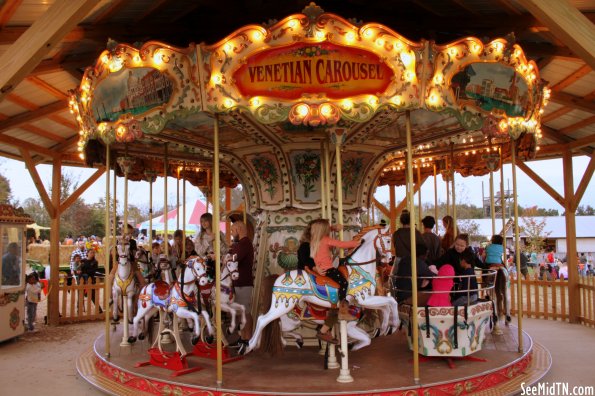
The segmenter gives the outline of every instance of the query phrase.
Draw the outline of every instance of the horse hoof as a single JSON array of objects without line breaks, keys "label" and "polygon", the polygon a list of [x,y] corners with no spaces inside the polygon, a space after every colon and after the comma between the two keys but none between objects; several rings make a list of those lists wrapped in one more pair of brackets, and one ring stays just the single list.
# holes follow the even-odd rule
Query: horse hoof
[{"label": "horse hoof", "polygon": [[240,343],[240,346],[238,350],[238,355],[245,355],[246,353],[248,344],[244,343]]},{"label": "horse hoof", "polygon": [[136,341],[137,337],[130,336],[128,339],[128,341],[130,344],[134,344]]},{"label": "horse hoof", "polygon": [[506,315],[506,322],[507,324],[511,322],[512,320],[511,316],[510,315]]},{"label": "horse hoof", "polygon": [[196,345],[197,344],[199,340],[199,336],[196,336],[196,335],[192,337],[191,341],[192,345]]},{"label": "horse hoof", "polygon": [[138,335],[138,339],[142,341],[142,339],[143,341],[145,337],[144,333],[142,333]]},{"label": "horse hoof", "polygon": [[207,344],[212,344],[214,340],[214,337],[210,335],[206,337],[205,340]]},{"label": "horse hoof", "polygon": [[114,316],[112,322],[119,322],[119,316],[117,315],[118,316]]},{"label": "horse hoof", "polygon": [[302,348],[304,344],[303,340],[296,340],[296,345],[298,349],[302,349]]}]

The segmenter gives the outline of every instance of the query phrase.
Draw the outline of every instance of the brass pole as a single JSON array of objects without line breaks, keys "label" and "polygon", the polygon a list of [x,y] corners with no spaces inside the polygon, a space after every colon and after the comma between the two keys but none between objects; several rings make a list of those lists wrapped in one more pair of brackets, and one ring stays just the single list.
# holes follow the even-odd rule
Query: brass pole
[{"label": "brass pole", "polygon": [[[126,295],[126,291],[124,288],[122,291],[122,299],[123,321],[123,331],[122,340],[120,344],[121,347],[129,347],[130,343],[128,342],[129,334],[129,323],[128,323],[131,312],[129,312]],[[124,202],[123,225],[123,230],[122,234],[124,239],[128,234],[128,166],[126,166],[124,170]],[[130,263],[131,267],[130,271],[134,272],[133,264]]]},{"label": "brass pole", "polygon": [[320,143],[321,150],[320,161],[320,177],[321,199],[321,218],[327,218],[326,195],[325,171],[324,156],[324,144],[322,140]]},{"label": "brass pole", "polygon": [[[336,173],[336,177],[337,181],[336,184],[337,210],[338,224],[342,226],[343,225],[343,196],[342,173],[341,150],[341,140],[342,136],[338,135],[335,135],[336,140],[335,143],[335,151]],[[343,235],[344,233],[342,227],[341,227],[339,231],[339,239],[343,241]],[[343,258],[344,256],[344,249],[339,249],[340,257]]]},{"label": "brass pole", "polygon": [[327,215],[330,222],[332,223],[332,196],[330,192],[330,183],[331,179],[330,174],[330,146],[328,140],[324,140],[324,157],[325,169],[326,191],[325,193],[326,197]]},{"label": "brass pole", "polygon": [[518,220],[519,215],[518,210],[517,184],[516,177],[516,154],[514,144],[514,140],[511,140],[511,154],[512,168],[513,188],[514,210],[514,222],[515,244],[515,254],[517,278],[516,282],[517,290],[517,312],[518,334],[518,352],[523,353],[523,343],[522,320],[523,313],[522,306],[522,295],[521,274],[520,251],[520,234]]},{"label": "brass pole", "polygon": [[[184,175],[182,179],[182,195],[183,209],[182,218],[183,222],[182,229],[183,234],[182,249],[181,257],[184,262],[186,261],[186,211],[187,207],[186,198],[186,183],[185,176],[186,164],[184,161],[183,166],[183,173]],[[178,174],[178,180],[179,178],[179,172]],[[178,182],[179,185],[179,179]]]},{"label": "brass pole", "polygon": [[[421,176],[421,166],[418,166],[417,171],[418,196],[418,226],[421,232],[423,232],[423,226],[421,222],[422,216],[422,202],[421,189],[422,185]],[[412,213],[412,219],[410,220],[414,221],[414,217]]]},{"label": "brass pole", "polygon": [[[496,226],[495,215],[495,205],[494,188],[494,184],[493,171],[490,170],[490,177],[489,181],[490,185],[490,211],[492,223],[492,235],[495,235]],[[483,206],[483,201],[482,204]]]},{"label": "brass pole", "polygon": [[454,229],[455,234],[454,236],[455,238],[457,233],[458,235],[457,217],[456,204],[455,185],[456,173],[454,167],[454,143],[451,142],[451,151],[450,155],[451,157],[452,179],[452,213]]},{"label": "brass pole", "polygon": [[[451,215],[450,206],[450,180],[445,180],[446,188],[446,215]],[[445,159],[445,163],[447,174],[449,174],[451,169],[450,168],[448,163],[448,159]]]},{"label": "brass pole", "polygon": [[207,169],[207,186],[205,195],[206,201],[206,212],[209,212],[209,196],[210,191],[209,191],[212,187],[211,169]]},{"label": "brass pole", "polygon": [[[415,227],[410,227],[411,255],[411,274],[412,296],[412,313],[411,317],[412,329],[413,359],[414,383],[420,384],[419,369],[419,355],[418,332],[419,334],[417,311],[418,306],[417,289],[417,269]],[[414,208],[412,195],[413,191],[412,147],[411,124],[410,111],[406,110],[406,130],[407,152],[407,183],[408,187],[407,191],[409,207],[409,212],[413,213]]]},{"label": "brass pole", "polygon": [[179,220],[180,218],[180,169],[178,165],[177,169],[176,186],[176,230],[181,228],[179,226],[180,224]]},{"label": "brass pole", "polygon": [[433,166],[434,186],[434,204],[435,224],[436,234],[438,234],[438,222],[439,224],[438,215],[438,201],[437,180],[437,168],[435,162]]},{"label": "brass pole", "polygon": [[164,241],[165,241],[164,245],[165,249],[164,248],[164,253],[169,261],[169,251],[168,228],[168,179],[168,143],[165,143],[164,162],[164,211],[163,215],[164,223]]},{"label": "brass pole", "polygon": [[110,317],[109,300],[108,295],[110,295],[109,269],[110,249],[110,223],[109,219],[110,215],[109,205],[110,201],[110,154],[109,143],[106,143],[106,195],[105,218],[104,216],[105,224],[105,244],[104,248],[105,256],[105,261],[104,265],[105,271],[104,284],[105,282],[104,298],[105,328],[105,356],[109,359],[111,355],[110,350]]},{"label": "brass pole", "polygon": [[[114,165],[114,170],[113,193],[113,209],[112,207],[113,224],[112,231],[113,245],[110,245],[110,251],[112,251],[113,256],[113,260],[114,266],[117,259],[116,243],[118,222],[117,219],[117,178],[116,171],[117,163],[115,157],[113,161]],[[110,261],[110,266],[109,270],[111,271],[111,267],[112,263]],[[105,270],[108,271],[108,269]]]},{"label": "brass pole", "polygon": [[152,234],[153,226],[153,209],[152,211],[153,205],[153,201],[152,203],[153,197],[153,180],[152,175],[149,181],[150,186],[150,195],[149,197],[150,201],[149,206],[150,204],[149,211],[149,249],[152,250],[153,238]]},{"label": "brass pole", "polygon": [[375,206],[373,203],[371,206],[371,210],[372,224],[376,225],[375,214]]},{"label": "brass pole", "polygon": [[[504,172],[503,170],[504,166],[504,162],[502,146],[501,145],[499,149],[500,155],[500,172],[501,182],[500,186],[501,192],[501,200],[502,234],[504,242],[504,247],[503,251],[504,251],[503,255],[505,256],[506,249],[507,245],[506,240],[506,203],[505,199],[504,180]],[[506,258],[504,256],[504,261]]]},{"label": "brass pole", "polygon": [[[227,214],[226,221],[226,241],[229,247],[230,245],[231,247],[231,234],[230,229],[231,223],[229,218],[229,214],[231,210],[231,190],[229,187],[225,187],[225,209]],[[244,220],[244,224],[246,224],[245,222]]]},{"label": "brass pole", "polygon": [[217,358],[217,385],[222,386],[223,382],[222,359],[222,339],[223,335],[222,330],[221,305],[221,268],[220,229],[220,213],[219,190],[219,121],[218,114],[215,114],[215,119],[213,135],[214,144],[213,165],[213,182],[212,189],[213,211],[213,225],[214,241],[215,259],[216,277],[215,281],[216,295],[216,318]]}]

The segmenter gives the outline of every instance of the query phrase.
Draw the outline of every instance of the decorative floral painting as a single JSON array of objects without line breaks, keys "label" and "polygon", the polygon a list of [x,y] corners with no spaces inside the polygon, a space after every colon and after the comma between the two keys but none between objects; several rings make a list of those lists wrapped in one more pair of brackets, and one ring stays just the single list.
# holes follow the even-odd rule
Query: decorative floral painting
[{"label": "decorative floral painting", "polygon": [[363,176],[363,173],[372,157],[372,153],[351,152],[347,152],[342,155],[342,175],[343,199],[344,203],[352,203],[356,201],[357,197],[357,191],[359,183]]},{"label": "decorative floral painting", "polygon": [[283,198],[283,194],[279,166],[278,161],[272,153],[261,153],[257,155],[247,157],[249,163],[254,169],[260,183],[260,189],[263,202],[270,204],[275,204],[280,202]]},{"label": "decorative floral painting", "polygon": [[292,168],[291,174],[295,190],[295,199],[302,203],[316,203],[320,201],[320,152],[308,150],[306,151],[297,151],[291,152],[290,157]]}]

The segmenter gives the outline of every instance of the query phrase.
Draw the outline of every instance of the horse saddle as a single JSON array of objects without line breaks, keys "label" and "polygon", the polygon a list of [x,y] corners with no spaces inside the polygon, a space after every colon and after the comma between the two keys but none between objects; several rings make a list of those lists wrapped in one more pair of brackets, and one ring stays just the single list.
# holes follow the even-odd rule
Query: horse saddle
[{"label": "horse saddle", "polygon": [[[323,276],[308,267],[305,267],[304,270],[313,277],[317,285],[322,286],[329,286],[337,289],[340,287],[338,283],[332,279],[326,276]],[[346,266],[340,265],[337,269],[345,279],[348,279],[348,272]]]},{"label": "horse saddle", "polygon": [[154,287],[153,294],[161,300],[165,300],[169,297],[171,288],[169,284],[162,280],[158,280],[154,283]]}]

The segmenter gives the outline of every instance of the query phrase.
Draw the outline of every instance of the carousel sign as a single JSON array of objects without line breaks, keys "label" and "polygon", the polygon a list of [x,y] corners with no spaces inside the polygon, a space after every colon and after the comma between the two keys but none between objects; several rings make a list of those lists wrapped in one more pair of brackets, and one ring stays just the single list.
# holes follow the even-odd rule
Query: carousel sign
[{"label": "carousel sign", "polygon": [[394,72],[373,53],[364,50],[340,46],[328,43],[307,44],[302,43],[279,49],[268,50],[251,57],[233,75],[238,89],[244,96],[255,96],[260,95],[274,98],[291,99],[298,99],[304,94],[318,94],[323,93],[329,98],[338,99],[365,94],[374,94],[385,91],[394,76]]}]

